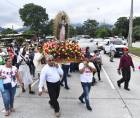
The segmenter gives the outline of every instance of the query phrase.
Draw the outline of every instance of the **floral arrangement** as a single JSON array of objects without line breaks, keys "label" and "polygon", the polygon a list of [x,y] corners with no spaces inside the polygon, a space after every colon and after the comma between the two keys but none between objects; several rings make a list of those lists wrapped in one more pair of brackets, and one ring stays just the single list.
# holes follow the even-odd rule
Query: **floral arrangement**
[{"label": "floral arrangement", "polygon": [[80,60],[84,58],[84,54],[82,53],[81,49],[78,44],[78,43],[73,42],[68,40],[64,41],[55,40],[51,40],[49,41],[45,43],[44,42],[43,49],[46,56],[48,55],[52,55],[53,56],[55,61],[58,62],[71,62],[75,61],[74,62],[80,61],[82,61]]}]

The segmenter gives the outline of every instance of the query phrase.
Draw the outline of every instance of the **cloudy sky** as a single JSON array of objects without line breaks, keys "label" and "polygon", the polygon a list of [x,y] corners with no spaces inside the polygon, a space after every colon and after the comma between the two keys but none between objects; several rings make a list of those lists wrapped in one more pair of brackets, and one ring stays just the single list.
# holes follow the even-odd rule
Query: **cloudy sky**
[{"label": "cloudy sky", "polygon": [[[14,29],[21,27],[22,27],[23,24],[19,16],[19,9],[23,7],[25,4],[32,3],[39,5],[40,5],[45,8],[46,8],[46,12],[48,13],[49,17],[49,19],[56,17],[55,16],[58,12],[63,10],[69,15],[71,23],[82,23],[89,18],[91,19],[95,19],[100,22],[103,22],[112,24],[116,22],[117,18],[121,17],[122,16],[126,16],[128,17],[130,13],[130,8],[131,0],[0,0],[0,26],[3,27],[9,27],[11,28],[13,24]],[[134,0],[134,16],[140,16],[140,0]]]}]

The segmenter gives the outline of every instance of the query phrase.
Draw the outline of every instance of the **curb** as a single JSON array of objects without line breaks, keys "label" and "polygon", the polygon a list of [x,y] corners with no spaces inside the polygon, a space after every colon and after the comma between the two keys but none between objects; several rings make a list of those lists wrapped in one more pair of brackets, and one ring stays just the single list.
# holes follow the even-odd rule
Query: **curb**
[{"label": "curb", "polygon": [[140,59],[140,57],[135,55],[131,53],[129,53],[130,55],[139,59]]}]

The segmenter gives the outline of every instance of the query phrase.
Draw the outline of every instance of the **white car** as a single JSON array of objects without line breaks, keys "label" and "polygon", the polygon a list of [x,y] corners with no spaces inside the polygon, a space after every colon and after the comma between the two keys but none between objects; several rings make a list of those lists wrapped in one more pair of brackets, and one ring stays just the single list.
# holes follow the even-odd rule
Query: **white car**
[{"label": "white car", "polygon": [[111,40],[109,41],[105,44],[103,48],[104,48],[104,54],[110,54],[110,49],[111,43],[113,43],[116,50],[115,55],[115,56],[119,56],[123,54],[123,48],[127,48],[127,46],[123,44],[122,40]]},{"label": "white car", "polygon": [[88,39],[80,39],[78,42],[78,43],[80,47],[80,48],[85,49],[87,47],[91,48],[90,49],[89,51],[92,53],[93,51],[97,50],[97,46],[95,42],[90,42],[90,40]]}]

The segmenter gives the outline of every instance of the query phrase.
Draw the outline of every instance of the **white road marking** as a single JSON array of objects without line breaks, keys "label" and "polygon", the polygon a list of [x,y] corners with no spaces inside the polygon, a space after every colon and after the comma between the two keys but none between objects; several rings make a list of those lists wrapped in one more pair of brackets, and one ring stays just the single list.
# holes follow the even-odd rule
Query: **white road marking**
[{"label": "white road marking", "polygon": [[113,84],[107,73],[103,67],[102,68],[108,81],[112,89],[116,89]]},{"label": "white road marking", "polygon": [[39,82],[39,79],[38,79],[30,86],[32,87],[37,83]]}]

